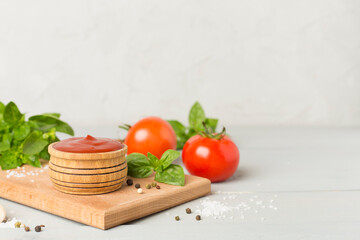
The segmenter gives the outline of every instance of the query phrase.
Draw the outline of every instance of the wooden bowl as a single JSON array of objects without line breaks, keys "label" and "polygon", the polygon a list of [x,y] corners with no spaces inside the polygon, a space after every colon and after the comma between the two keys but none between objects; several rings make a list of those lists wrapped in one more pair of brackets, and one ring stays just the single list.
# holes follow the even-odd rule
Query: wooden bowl
[{"label": "wooden bowl", "polygon": [[120,189],[127,175],[127,164],[125,155],[127,152],[127,148],[126,144],[122,149],[110,152],[94,153],[70,153],[57,150],[52,146],[56,143],[52,143],[48,149],[51,156],[49,164],[49,176],[56,189],[64,193],[86,195],[101,194],[111,192]]}]

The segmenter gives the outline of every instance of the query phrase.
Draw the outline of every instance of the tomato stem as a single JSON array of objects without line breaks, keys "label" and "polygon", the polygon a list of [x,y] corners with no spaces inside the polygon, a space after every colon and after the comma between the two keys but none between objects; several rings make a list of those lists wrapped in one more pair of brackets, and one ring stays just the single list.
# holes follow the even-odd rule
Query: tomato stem
[{"label": "tomato stem", "polygon": [[205,122],[203,120],[202,124],[204,128],[204,131],[198,133],[200,136],[214,139],[219,140],[223,138],[226,134],[226,130],[225,126],[220,133],[214,133],[212,129],[207,127]]},{"label": "tomato stem", "polygon": [[118,127],[127,131],[129,131],[129,130],[132,126],[128,124],[122,124],[124,125],[119,125]]}]

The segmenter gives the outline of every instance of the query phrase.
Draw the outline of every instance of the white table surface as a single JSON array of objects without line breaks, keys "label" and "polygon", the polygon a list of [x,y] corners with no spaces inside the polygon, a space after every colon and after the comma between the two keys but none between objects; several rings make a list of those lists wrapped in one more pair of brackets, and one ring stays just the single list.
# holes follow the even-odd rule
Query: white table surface
[{"label": "white table surface", "polygon": [[[281,128],[259,127],[229,127],[228,131],[240,149],[240,164],[237,172],[231,179],[222,183],[212,184],[212,194],[204,198],[196,200],[127,224],[104,231],[53,215],[0,198],[0,204],[5,207],[10,218],[14,217],[33,227],[38,224],[45,224],[46,228],[41,233],[31,232],[26,233],[21,229],[0,229],[0,239],[116,239],[181,239],[360,239],[360,128]],[[242,208],[233,210],[225,214],[224,219],[216,219],[204,216],[202,221],[194,221],[195,214],[185,215],[185,208],[190,207],[194,211],[202,208],[201,201],[220,201],[230,207],[235,207],[241,203],[251,207],[246,210]],[[96,136],[118,137],[117,127],[105,128],[77,129],[78,136],[90,133]],[[178,214],[182,221],[176,222],[173,218]]]}]

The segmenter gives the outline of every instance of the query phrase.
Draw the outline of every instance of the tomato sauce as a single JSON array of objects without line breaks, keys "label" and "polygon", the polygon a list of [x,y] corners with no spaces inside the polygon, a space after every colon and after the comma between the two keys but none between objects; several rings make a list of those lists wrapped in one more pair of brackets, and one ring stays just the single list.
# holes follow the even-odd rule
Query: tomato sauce
[{"label": "tomato sauce", "polygon": [[89,135],[85,136],[87,137],[78,137],[66,139],[54,144],[54,149],[65,152],[76,153],[94,153],[109,152],[119,150],[123,148],[124,146],[123,144],[119,142],[112,139],[106,138],[96,138]]}]

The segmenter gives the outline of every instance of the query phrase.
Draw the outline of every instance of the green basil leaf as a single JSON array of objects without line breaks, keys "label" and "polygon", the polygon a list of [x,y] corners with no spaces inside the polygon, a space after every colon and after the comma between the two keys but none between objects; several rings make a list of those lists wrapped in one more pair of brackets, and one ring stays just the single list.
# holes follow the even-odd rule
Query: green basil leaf
[{"label": "green basil leaf", "polygon": [[184,135],[186,134],[186,130],[185,126],[178,121],[176,120],[168,120],[168,122],[172,127],[176,134],[177,135]]},{"label": "green basil leaf", "polygon": [[0,114],[2,114],[4,112],[5,106],[1,101],[0,103]]},{"label": "green basil leaf", "polygon": [[153,171],[153,168],[150,163],[147,159],[145,155],[138,153],[133,153],[127,156],[128,174],[130,176],[138,178],[144,178],[150,176]]},{"label": "green basil leaf", "polygon": [[150,163],[153,167],[155,170],[157,167],[160,163],[159,159],[154,155],[149,152],[148,153],[148,159]]},{"label": "green basil leaf", "polygon": [[170,166],[173,161],[180,157],[180,152],[179,152],[175,150],[170,149],[166,151],[165,151],[162,156],[160,160],[161,166],[160,164],[160,169],[158,168],[159,171],[164,170]]},{"label": "green basil leaf", "polygon": [[42,133],[38,131],[33,131],[24,141],[23,146],[23,150],[22,152],[26,154],[35,154],[39,153],[48,145],[48,141],[46,140],[42,137]]},{"label": "green basil leaf", "polygon": [[23,116],[20,112],[18,108],[14,102],[9,102],[6,106],[4,110],[3,117],[5,122],[11,123],[15,123],[19,121]]},{"label": "green basil leaf", "polygon": [[7,134],[3,134],[2,139],[2,141],[0,143],[0,152],[6,151],[10,149],[11,145],[11,139],[12,141],[11,133],[5,133]]},{"label": "green basil leaf", "polygon": [[1,101],[0,103],[0,121],[4,120],[3,119],[3,114],[5,107],[5,106]]},{"label": "green basil leaf", "polygon": [[54,117],[56,118],[60,118],[61,114],[59,113],[45,113],[41,115]]},{"label": "green basil leaf", "polygon": [[212,132],[216,132],[217,125],[218,123],[218,119],[210,118],[206,118],[205,121],[206,126],[212,130]]},{"label": "green basil leaf", "polygon": [[68,134],[72,136],[74,135],[74,132],[72,128],[66,123],[62,121],[56,117],[46,114],[42,114],[44,115],[36,115],[29,118],[29,120],[34,122],[38,125],[37,129],[41,131],[48,131],[52,128],[56,128],[57,133],[58,132],[62,132]]},{"label": "green basil leaf", "polygon": [[14,128],[14,138],[17,140],[22,140],[26,138],[29,134],[31,132],[31,128],[29,124],[25,122],[26,123],[21,124]]},{"label": "green basil leaf", "polygon": [[50,155],[48,151],[48,144],[40,153],[39,155],[40,159],[49,160],[50,160]]},{"label": "green basil leaf", "polygon": [[24,154],[22,158],[22,163],[31,165],[32,166],[40,168],[41,166],[40,160],[38,155],[30,155]]},{"label": "green basil leaf", "polygon": [[196,131],[193,129],[189,129],[189,131],[187,135],[188,138],[192,138],[190,137],[197,135],[197,131]]},{"label": "green basil leaf", "polygon": [[176,134],[177,140],[177,149],[182,149],[183,146],[187,140],[186,127],[178,121],[174,120],[168,120],[168,121],[172,127]]},{"label": "green basil leaf", "polygon": [[2,152],[0,156],[0,165],[2,170],[6,170],[15,168],[22,165],[22,161],[21,160],[18,156],[18,153],[10,150],[8,151]]},{"label": "green basil leaf", "polygon": [[189,114],[189,122],[190,128],[192,128],[196,131],[200,131],[203,129],[202,122],[205,121],[205,113],[202,107],[199,102],[195,102],[195,103],[192,107]]},{"label": "green basil leaf", "polygon": [[185,178],[183,169],[181,166],[173,164],[170,165],[170,166],[163,171],[156,172],[155,179],[156,181],[168,184],[180,186],[184,186],[185,182]]}]

